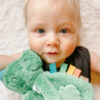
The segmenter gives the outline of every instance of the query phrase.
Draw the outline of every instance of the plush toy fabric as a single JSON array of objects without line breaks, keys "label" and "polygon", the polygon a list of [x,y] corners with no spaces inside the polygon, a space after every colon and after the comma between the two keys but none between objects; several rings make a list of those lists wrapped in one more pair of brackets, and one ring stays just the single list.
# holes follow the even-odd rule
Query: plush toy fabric
[{"label": "plush toy fabric", "polygon": [[5,86],[10,89],[24,95],[24,100],[93,100],[93,89],[91,84],[81,79],[79,79],[73,76],[63,72],[57,72],[53,74],[52,74],[49,72],[43,71],[42,66],[43,66],[41,58],[34,52],[30,50],[26,50],[28,51],[25,51],[20,59],[15,61],[8,65],[7,69],[1,73],[1,78]]}]

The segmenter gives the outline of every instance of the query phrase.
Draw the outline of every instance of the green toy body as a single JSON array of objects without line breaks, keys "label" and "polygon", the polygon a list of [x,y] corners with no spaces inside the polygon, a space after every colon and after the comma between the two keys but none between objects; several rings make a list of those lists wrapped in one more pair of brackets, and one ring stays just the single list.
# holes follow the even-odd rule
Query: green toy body
[{"label": "green toy body", "polygon": [[43,66],[41,58],[34,52],[30,50],[26,50],[28,51],[25,51],[20,59],[13,62],[14,63],[9,64],[7,68],[3,74],[3,75],[2,79],[5,86],[10,89],[24,95],[24,100],[93,100],[93,89],[91,84],[81,79],[79,79],[73,76],[66,73],[61,72],[57,72],[53,74],[52,74],[49,72],[43,71],[42,66]]}]

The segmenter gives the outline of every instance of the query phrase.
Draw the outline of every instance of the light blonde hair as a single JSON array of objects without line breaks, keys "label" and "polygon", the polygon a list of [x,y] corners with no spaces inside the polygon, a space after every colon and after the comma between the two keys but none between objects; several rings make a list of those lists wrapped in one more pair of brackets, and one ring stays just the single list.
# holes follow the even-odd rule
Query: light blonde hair
[{"label": "light blonde hair", "polygon": [[[59,3],[63,5],[64,4],[65,4],[67,9],[68,9],[71,15],[70,15],[75,21],[75,27],[77,31],[78,29],[78,33],[79,32],[81,25],[81,20],[80,13],[79,0],[48,0],[48,2],[52,2],[52,4],[54,4],[55,6],[56,2],[61,2]],[[25,22],[27,26],[27,10],[28,4],[30,0],[25,0],[24,12],[25,18]],[[44,2],[42,0],[40,1]],[[48,4],[49,4],[50,3],[48,3]]]}]

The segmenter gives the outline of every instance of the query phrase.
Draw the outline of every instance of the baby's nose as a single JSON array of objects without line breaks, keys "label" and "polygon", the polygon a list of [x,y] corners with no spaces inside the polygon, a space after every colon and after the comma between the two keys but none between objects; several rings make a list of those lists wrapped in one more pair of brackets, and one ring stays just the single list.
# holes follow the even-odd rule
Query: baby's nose
[{"label": "baby's nose", "polygon": [[50,34],[47,39],[46,45],[47,44],[49,46],[58,46],[60,44],[59,37],[58,38],[57,34]]}]

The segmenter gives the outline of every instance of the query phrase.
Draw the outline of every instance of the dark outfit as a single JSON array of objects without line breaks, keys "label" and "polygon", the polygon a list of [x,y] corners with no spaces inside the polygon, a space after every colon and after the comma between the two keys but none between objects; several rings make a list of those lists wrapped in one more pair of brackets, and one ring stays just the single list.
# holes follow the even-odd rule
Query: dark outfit
[{"label": "dark outfit", "polygon": [[[81,75],[86,77],[90,80],[88,81],[91,81],[90,68],[90,55],[88,49],[84,48],[86,47],[79,46],[77,47],[76,48],[71,56],[68,57],[64,63],[67,63],[69,66],[71,64],[82,70],[82,71]],[[49,66],[48,68],[44,62],[43,70],[44,68],[44,71],[49,71]],[[58,72],[60,68],[57,68],[57,70]]]}]

